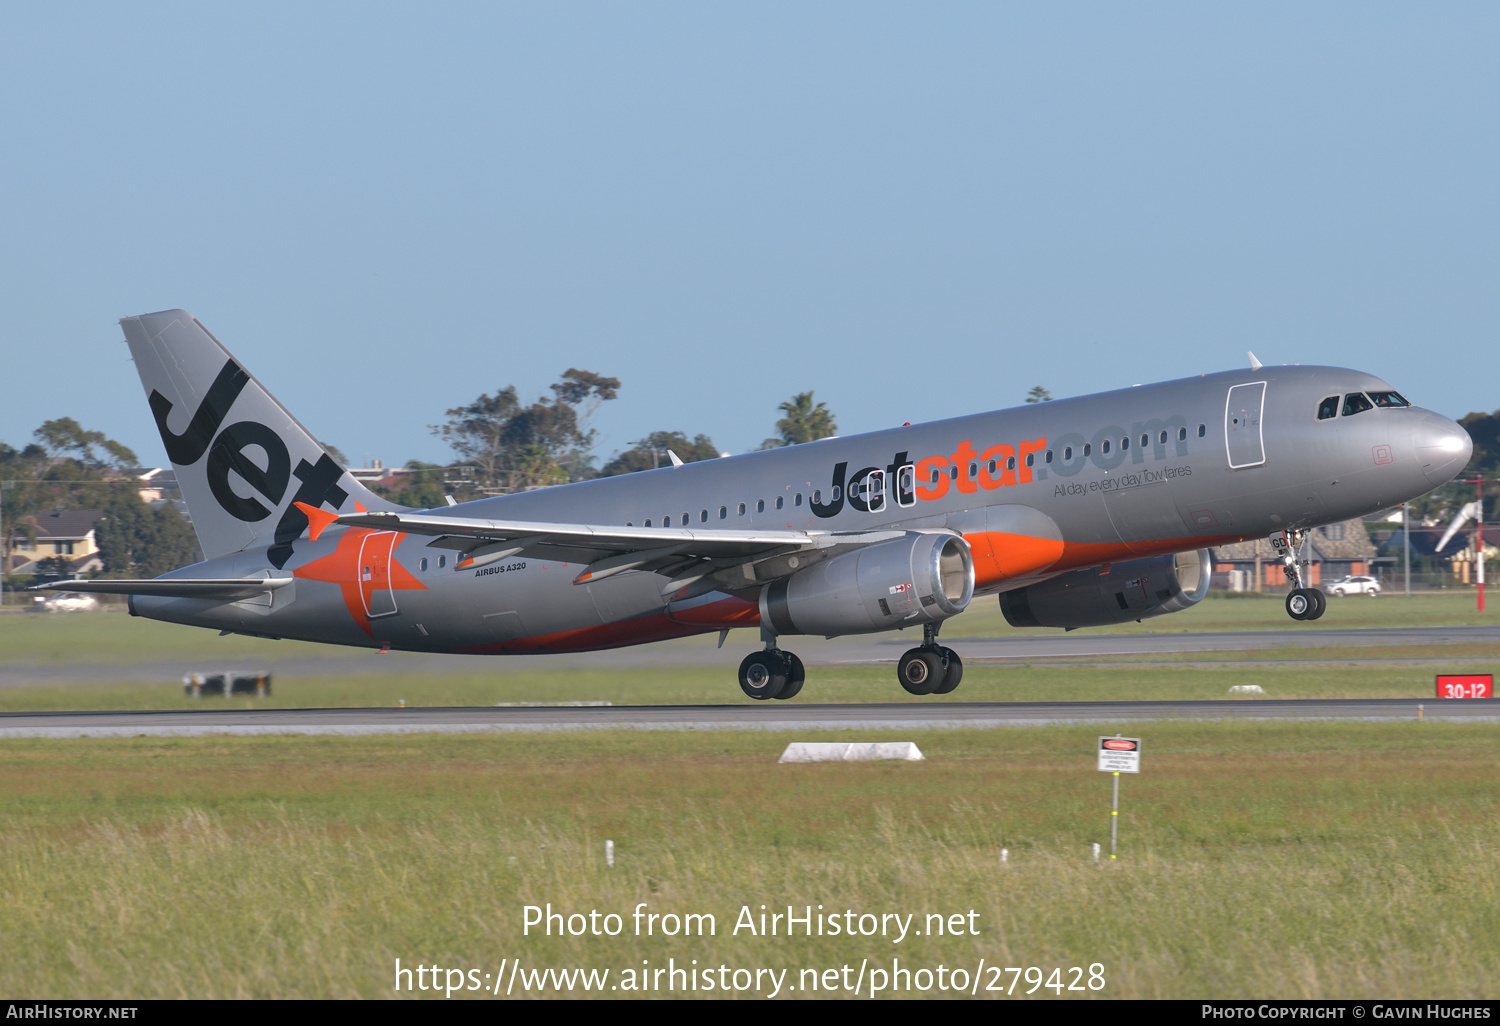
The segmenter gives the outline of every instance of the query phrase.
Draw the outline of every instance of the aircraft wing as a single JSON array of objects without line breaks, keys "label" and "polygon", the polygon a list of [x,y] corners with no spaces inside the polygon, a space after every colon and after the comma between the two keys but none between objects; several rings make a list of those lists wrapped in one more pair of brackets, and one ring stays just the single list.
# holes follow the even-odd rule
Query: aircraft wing
[{"label": "aircraft wing", "polygon": [[313,539],[332,526],[358,527],[434,537],[429,546],[460,551],[456,569],[466,569],[517,556],[581,564],[583,568],[573,583],[583,584],[627,571],[644,571],[664,574],[669,578],[662,592],[669,595],[704,582],[701,587],[745,588],[774,579],[840,551],[903,536],[903,531],[841,533],[786,530],[702,530],[474,519],[418,513],[364,512],[341,515],[298,503],[309,518]]},{"label": "aircraft wing", "polygon": [[166,579],[64,580],[33,586],[30,591],[47,590],[170,597],[175,598],[218,598],[230,600],[251,598],[293,583],[291,577],[278,578]]}]

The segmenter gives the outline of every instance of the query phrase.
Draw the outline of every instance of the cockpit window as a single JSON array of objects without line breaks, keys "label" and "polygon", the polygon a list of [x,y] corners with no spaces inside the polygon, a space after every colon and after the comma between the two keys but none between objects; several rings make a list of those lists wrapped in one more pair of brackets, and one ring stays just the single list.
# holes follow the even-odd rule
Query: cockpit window
[{"label": "cockpit window", "polygon": [[1350,416],[1373,409],[1373,404],[1362,392],[1348,393],[1344,399],[1343,416]]},{"label": "cockpit window", "polygon": [[1373,391],[1366,394],[1377,408],[1403,408],[1411,405],[1405,398],[1395,391]]},{"label": "cockpit window", "polygon": [[1340,396],[1331,396],[1323,400],[1318,407],[1317,420],[1324,420],[1338,417],[1340,400]]}]

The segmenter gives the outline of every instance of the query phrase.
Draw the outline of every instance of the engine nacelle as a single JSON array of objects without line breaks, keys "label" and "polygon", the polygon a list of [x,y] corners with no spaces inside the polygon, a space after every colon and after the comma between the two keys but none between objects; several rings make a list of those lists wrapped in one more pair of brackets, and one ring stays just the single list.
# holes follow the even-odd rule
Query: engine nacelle
[{"label": "engine nacelle", "polygon": [[1208,591],[1211,572],[1211,556],[1208,550],[1198,550],[1113,564],[1107,570],[1091,569],[1075,571],[1022,589],[1000,593],[999,602],[1006,619],[1013,627],[1048,627],[1077,628],[1115,624],[1177,612],[1199,603]]},{"label": "engine nacelle", "polygon": [[836,556],[765,586],[760,595],[761,623],[779,634],[841,635],[873,632],[946,619],[963,611],[973,596],[974,565],[967,543],[958,536],[939,533],[908,532],[904,537]]}]

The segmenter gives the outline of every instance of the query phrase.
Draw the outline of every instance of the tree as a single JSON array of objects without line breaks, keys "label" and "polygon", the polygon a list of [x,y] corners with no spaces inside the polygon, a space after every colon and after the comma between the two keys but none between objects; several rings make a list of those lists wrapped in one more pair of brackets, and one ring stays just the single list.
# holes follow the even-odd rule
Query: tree
[{"label": "tree", "polygon": [[694,462],[717,458],[720,454],[707,435],[699,434],[690,442],[682,432],[654,432],[637,442],[633,448],[617,455],[602,467],[598,476],[613,476],[671,465],[667,454],[669,449],[685,462]]},{"label": "tree", "polygon": [[151,578],[191,563],[195,557],[196,539],[192,528],[169,502],[154,508],[143,501],[130,483],[122,481],[111,493],[103,508],[104,514],[95,526],[95,536],[107,576]]},{"label": "tree", "polygon": [[501,491],[516,491],[590,477],[596,434],[586,424],[601,403],[616,398],[620,380],[570,367],[551,388],[553,395],[523,406],[513,385],[498,390],[494,395],[482,394],[473,403],[447,410],[448,423],[432,426],[433,433],[446,440],[461,462],[472,469],[478,487]]},{"label": "tree", "polygon": [[[138,462],[135,453],[127,447],[106,437],[101,431],[85,431],[73,418],[66,417],[45,422],[34,433],[34,437],[43,444],[51,457],[71,454],[82,463],[94,468],[110,467],[119,468],[134,467]],[[95,445],[104,452],[96,454]]]},{"label": "tree", "polygon": [[778,433],[776,437],[766,439],[760,448],[767,449],[803,443],[836,435],[837,427],[832,415],[824,403],[813,404],[814,392],[808,391],[794,396],[791,400],[781,403],[778,408],[786,415],[777,421],[775,427]]},{"label": "tree", "polygon": [[410,473],[394,476],[391,484],[369,483],[368,487],[377,494],[399,504],[415,508],[430,509],[445,505],[445,482],[450,470],[440,465],[413,460],[405,463],[405,469]]},{"label": "tree", "polygon": [[1031,404],[1052,401],[1053,397],[1048,389],[1040,385],[1035,385],[1029,391],[1024,403]]},{"label": "tree", "polygon": [[86,430],[71,417],[47,421],[33,433],[35,441],[19,450],[0,441],[0,485],[4,490],[0,511],[0,569],[9,570],[13,539],[24,535],[35,541],[35,516],[44,511],[56,509],[102,509],[115,485],[134,488],[135,480],[122,476],[121,470],[136,463],[135,453],[100,432]]}]

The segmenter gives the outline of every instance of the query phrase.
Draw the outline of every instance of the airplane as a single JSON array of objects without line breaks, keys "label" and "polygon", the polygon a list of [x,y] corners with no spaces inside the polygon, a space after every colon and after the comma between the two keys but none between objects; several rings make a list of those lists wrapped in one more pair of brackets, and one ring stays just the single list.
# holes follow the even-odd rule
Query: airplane
[{"label": "airplane", "polygon": [[1327,606],[1296,554],[1307,530],[1395,506],[1448,482],[1466,466],[1473,442],[1454,420],[1411,404],[1385,380],[1354,370],[1313,366],[1252,367],[687,464],[423,509],[401,507],[368,491],[186,310],[169,310],[120,321],[206,560],[150,580],[67,580],[41,588],[128,595],[131,614],[235,634],[407,651],[499,655],[608,649],[697,634],[759,628],[761,645],[740,663],[739,686],[753,700],[791,699],[807,679],[802,660],[778,646],[785,636],[866,634],[921,626],[924,639],[897,662],[898,683],[911,695],[947,695],[962,681],[962,659],[938,641],[941,626],[981,596],[994,595],[1011,626],[1073,629],[1134,621],[1187,609],[1205,598],[1212,569],[1208,547],[1263,536],[1277,545],[1292,585],[1284,605],[1293,620],[1316,620]]}]

